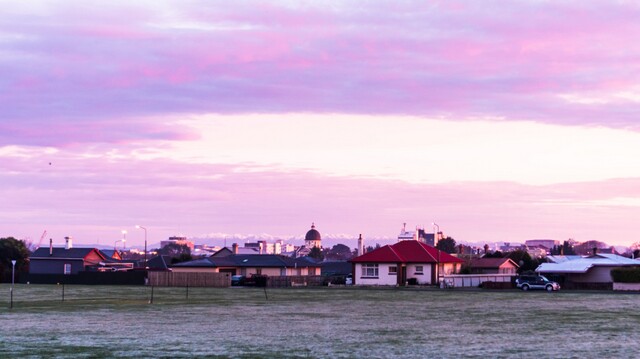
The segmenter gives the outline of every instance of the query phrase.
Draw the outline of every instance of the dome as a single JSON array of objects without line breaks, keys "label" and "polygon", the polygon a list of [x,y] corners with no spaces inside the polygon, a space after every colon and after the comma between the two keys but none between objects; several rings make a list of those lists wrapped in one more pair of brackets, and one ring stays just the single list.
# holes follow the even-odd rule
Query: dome
[{"label": "dome", "polygon": [[305,237],[305,241],[321,241],[321,236],[319,232],[315,229],[315,225],[312,223],[311,229],[306,233]]}]

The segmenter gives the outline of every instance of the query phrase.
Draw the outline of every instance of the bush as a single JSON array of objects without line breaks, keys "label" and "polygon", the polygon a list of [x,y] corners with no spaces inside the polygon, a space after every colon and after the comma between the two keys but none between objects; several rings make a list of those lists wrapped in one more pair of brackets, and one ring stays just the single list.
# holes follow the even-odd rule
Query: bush
[{"label": "bush", "polygon": [[611,275],[614,281],[620,283],[640,283],[640,268],[636,267],[632,268],[618,268],[611,270]]}]

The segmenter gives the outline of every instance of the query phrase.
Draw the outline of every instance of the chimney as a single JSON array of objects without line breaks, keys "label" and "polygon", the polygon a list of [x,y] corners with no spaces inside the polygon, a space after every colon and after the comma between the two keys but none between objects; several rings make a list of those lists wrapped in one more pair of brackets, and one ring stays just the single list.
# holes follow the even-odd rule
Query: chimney
[{"label": "chimney", "polygon": [[593,247],[593,255],[595,256],[597,253],[598,248],[597,247]]},{"label": "chimney", "polygon": [[234,254],[238,254],[238,245],[237,243],[233,243],[232,248],[233,255]]},{"label": "chimney", "polygon": [[460,244],[458,246],[458,252],[459,254],[463,254],[463,246],[464,245]]},{"label": "chimney", "polygon": [[484,253],[487,254],[488,254],[489,247],[488,244],[485,244],[484,247]]},{"label": "chimney", "polygon": [[50,238],[50,245],[49,247],[50,251],[49,255],[52,256],[53,252],[53,249],[52,238]]},{"label": "chimney", "polygon": [[359,234],[358,243],[357,255],[359,256],[364,254],[364,241],[362,237],[362,234]]},{"label": "chimney", "polygon": [[65,249],[69,250],[70,249],[72,248],[72,238],[70,237],[65,237]]}]

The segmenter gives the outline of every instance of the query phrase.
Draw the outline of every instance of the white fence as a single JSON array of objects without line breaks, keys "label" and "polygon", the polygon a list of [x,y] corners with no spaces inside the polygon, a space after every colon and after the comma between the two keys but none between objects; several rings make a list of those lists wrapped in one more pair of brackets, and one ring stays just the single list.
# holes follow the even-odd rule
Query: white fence
[{"label": "white fence", "polygon": [[441,281],[445,287],[478,287],[481,283],[486,282],[511,282],[512,274],[457,274],[455,275],[444,275]]}]

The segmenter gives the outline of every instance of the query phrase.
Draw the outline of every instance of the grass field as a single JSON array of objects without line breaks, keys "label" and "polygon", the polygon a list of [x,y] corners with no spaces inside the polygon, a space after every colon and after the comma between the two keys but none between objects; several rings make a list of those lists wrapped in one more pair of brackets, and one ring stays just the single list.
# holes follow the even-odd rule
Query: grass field
[{"label": "grass field", "polygon": [[557,293],[508,291],[459,291],[396,289],[314,288],[267,289],[267,299],[262,288],[190,288],[188,300],[185,288],[154,288],[154,304],[149,304],[151,289],[147,287],[107,286],[65,286],[65,302],[62,302],[62,287],[54,285],[16,285],[13,310],[9,310],[9,285],[3,284],[0,289],[0,358],[55,357],[82,358],[121,357],[150,358],[199,357],[224,358],[437,358],[460,357],[504,358],[517,357],[576,358],[625,358],[637,356],[637,343],[640,338],[640,296],[635,294],[561,291]]}]

